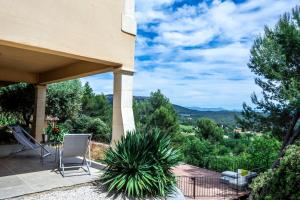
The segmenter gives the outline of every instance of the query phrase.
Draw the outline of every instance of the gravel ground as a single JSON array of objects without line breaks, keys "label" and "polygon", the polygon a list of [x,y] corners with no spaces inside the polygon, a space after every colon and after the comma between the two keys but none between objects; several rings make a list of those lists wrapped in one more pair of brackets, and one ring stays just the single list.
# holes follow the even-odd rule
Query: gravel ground
[{"label": "gravel ground", "polygon": [[57,189],[52,191],[48,191],[40,193],[30,195],[26,195],[21,197],[15,198],[10,199],[13,200],[63,200],[92,200],[96,200],[94,199],[100,200],[104,199],[106,200],[113,199],[118,200],[125,199],[119,196],[118,198],[109,197],[107,193],[103,192],[100,188],[94,185],[90,184],[91,185],[82,185],[74,187],[68,188]]},{"label": "gravel ground", "polygon": [[[95,185],[96,184],[85,184],[67,188],[62,188],[44,192],[27,195],[15,198],[11,198],[10,200],[132,200],[134,199],[130,199],[123,197],[125,196],[111,196],[100,187]],[[174,194],[167,198],[166,200],[185,200],[185,199],[182,194],[178,189]],[[152,199],[145,199],[148,200],[154,200]]]}]

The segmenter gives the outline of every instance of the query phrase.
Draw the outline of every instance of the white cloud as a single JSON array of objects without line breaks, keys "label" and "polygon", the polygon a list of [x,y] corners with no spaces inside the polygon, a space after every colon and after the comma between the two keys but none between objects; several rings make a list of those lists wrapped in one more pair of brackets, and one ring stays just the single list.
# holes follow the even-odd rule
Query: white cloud
[{"label": "white cloud", "polygon": [[[135,95],[148,95],[152,91],[160,88],[174,103],[191,106],[214,107],[240,108],[243,101],[249,101],[253,91],[259,91],[258,87],[254,84],[253,75],[247,67],[251,46],[255,37],[263,32],[265,25],[273,26],[283,13],[291,10],[295,5],[299,4],[300,0],[249,0],[241,4],[237,4],[230,0],[221,1],[215,0],[211,4],[204,0],[194,5],[183,5],[179,7],[172,6],[176,1],[184,4],[185,0],[136,0],[139,29],[149,34],[138,34],[136,46],[136,58]],[[97,88],[97,92],[112,93],[112,80],[95,76],[84,80],[90,80],[93,88]],[[143,60],[138,58],[145,57]]]},{"label": "white cloud", "polygon": [[137,0],[136,5],[136,11],[137,9],[136,16],[140,24],[153,22],[155,20],[161,20],[166,18],[167,17],[164,12],[161,8],[164,6],[170,5],[175,2],[173,1],[175,0]]}]

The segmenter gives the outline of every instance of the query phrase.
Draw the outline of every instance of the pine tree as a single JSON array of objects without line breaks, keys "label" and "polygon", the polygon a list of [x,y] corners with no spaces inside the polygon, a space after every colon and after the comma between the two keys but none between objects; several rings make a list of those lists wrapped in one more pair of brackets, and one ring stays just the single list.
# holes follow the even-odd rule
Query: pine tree
[{"label": "pine tree", "polygon": [[83,89],[82,102],[82,110],[84,114],[86,112],[91,109],[89,108],[90,106],[89,104],[91,100],[95,95],[93,92],[93,89],[90,87],[89,82],[86,82],[84,85]]},{"label": "pine tree", "polygon": [[[283,156],[288,145],[293,144],[300,134],[300,129],[299,125],[300,117],[300,7],[296,7],[289,13],[283,14],[274,28],[266,27],[263,36],[258,37],[255,41],[251,51],[250,61],[248,65],[251,70],[257,77],[255,83],[262,88],[262,97],[260,100],[256,94],[251,95],[252,101],[255,106],[254,108],[244,104],[243,117],[239,121],[243,128],[249,128],[264,131],[270,131],[275,135],[282,139],[283,143],[279,157]],[[279,158],[273,166],[274,168],[279,164]]]},{"label": "pine tree", "polygon": [[157,128],[163,133],[172,135],[178,131],[179,127],[178,115],[170,102],[168,98],[163,95],[160,90],[155,91],[157,92],[152,92],[149,99],[141,102],[135,101],[134,104],[135,121],[138,129],[140,129],[144,131],[148,131],[152,129]]}]

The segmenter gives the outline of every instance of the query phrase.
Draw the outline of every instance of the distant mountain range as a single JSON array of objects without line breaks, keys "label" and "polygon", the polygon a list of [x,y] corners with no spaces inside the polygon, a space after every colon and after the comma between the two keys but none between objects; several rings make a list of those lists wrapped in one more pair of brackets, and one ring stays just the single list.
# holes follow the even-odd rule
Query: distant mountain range
[{"label": "distant mountain range", "polygon": [[186,107],[193,110],[204,111],[217,111],[215,112],[222,111],[229,111],[240,112],[243,110],[241,109],[227,109],[220,107],[215,108],[211,108],[195,107]]},{"label": "distant mountain range", "polygon": [[174,107],[178,114],[180,115],[181,119],[194,120],[196,119],[205,117],[208,118],[215,120],[217,123],[230,126],[235,126],[236,124],[236,117],[241,115],[241,112],[237,111],[232,111],[223,109],[219,109],[213,110],[210,108],[200,108],[203,110],[198,110],[187,108],[182,106],[176,105],[173,104]]},{"label": "distant mountain range", "polygon": [[223,107],[215,108],[209,108],[195,107],[186,107],[193,110],[202,111],[224,111],[227,109],[221,108]]},{"label": "distant mountain range", "polygon": [[[241,112],[240,111],[232,110],[227,110],[223,108],[212,108],[192,107],[186,107],[174,104],[173,103],[174,108],[182,120],[193,120],[204,117],[210,118],[214,120],[218,123],[221,124],[234,126],[236,123],[236,119],[235,121],[236,116],[240,116]],[[148,99],[149,99],[149,97],[139,96],[134,96],[134,99],[138,101],[144,101]],[[108,99],[111,103],[113,99],[113,95],[107,95]]]}]

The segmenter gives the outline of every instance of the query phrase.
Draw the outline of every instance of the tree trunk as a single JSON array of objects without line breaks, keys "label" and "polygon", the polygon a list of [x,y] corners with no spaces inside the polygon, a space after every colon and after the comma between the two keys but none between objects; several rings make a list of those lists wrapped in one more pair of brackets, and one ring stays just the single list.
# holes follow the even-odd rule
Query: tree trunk
[{"label": "tree trunk", "polygon": [[297,138],[299,137],[300,133],[300,128],[299,128],[295,130],[298,120],[299,122],[300,116],[300,111],[297,111],[294,117],[293,118],[292,122],[286,135],[280,151],[279,154],[278,159],[273,163],[272,168],[273,169],[277,167],[280,163],[280,161],[284,155],[286,150],[289,145],[294,143]]},{"label": "tree trunk", "polygon": [[30,126],[30,121],[31,115],[29,115],[26,113],[22,113],[23,119],[25,123],[26,128],[29,128]]}]

